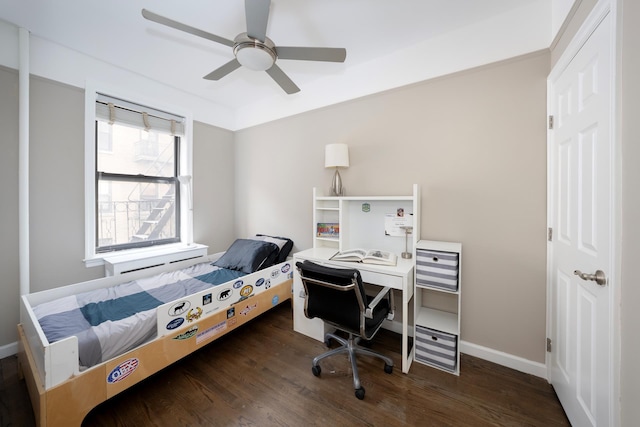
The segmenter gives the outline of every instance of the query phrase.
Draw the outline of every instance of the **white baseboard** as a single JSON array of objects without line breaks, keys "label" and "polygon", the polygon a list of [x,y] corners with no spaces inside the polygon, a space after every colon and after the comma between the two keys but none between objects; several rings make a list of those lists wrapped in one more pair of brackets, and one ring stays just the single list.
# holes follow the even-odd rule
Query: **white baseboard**
[{"label": "white baseboard", "polygon": [[529,374],[548,380],[547,369],[545,364],[528,360],[523,358],[499,351],[471,343],[464,341],[460,341],[460,351],[465,354],[480,358],[515,370]]},{"label": "white baseboard", "polygon": [[[498,364],[512,369],[548,380],[547,369],[545,364],[528,360],[520,357],[461,340],[460,345],[460,352],[472,356]],[[402,323],[395,320],[393,321],[385,321],[383,327],[396,333],[402,334]],[[413,335],[412,327],[410,326],[409,335]]]},{"label": "white baseboard", "polygon": [[0,359],[15,355],[18,351],[18,344],[19,343],[15,342],[2,346],[0,346]]}]

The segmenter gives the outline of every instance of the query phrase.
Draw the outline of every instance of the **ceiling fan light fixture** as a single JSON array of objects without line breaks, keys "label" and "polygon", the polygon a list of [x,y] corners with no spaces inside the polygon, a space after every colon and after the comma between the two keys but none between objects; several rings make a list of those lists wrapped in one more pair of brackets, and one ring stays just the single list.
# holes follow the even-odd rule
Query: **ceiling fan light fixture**
[{"label": "ceiling fan light fixture", "polygon": [[276,54],[266,47],[259,45],[250,44],[248,45],[238,45],[234,50],[237,59],[240,64],[252,70],[259,71],[265,71],[272,67],[276,59]]},{"label": "ceiling fan light fixture", "polygon": [[274,43],[266,36],[264,42],[253,38],[247,35],[247,33],[242,33],[235,37],[233,51],[236,58],[241,65],[256,71],[264,71],[270,69],[276,61],[277,57]]}]

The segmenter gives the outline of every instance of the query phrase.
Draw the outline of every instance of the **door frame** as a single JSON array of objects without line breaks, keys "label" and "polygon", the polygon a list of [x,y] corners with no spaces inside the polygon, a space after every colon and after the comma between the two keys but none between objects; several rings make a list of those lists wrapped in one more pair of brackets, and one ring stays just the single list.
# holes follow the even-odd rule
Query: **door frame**
[{"label": "door frame", "polygon": [[[620,78],[619,64],[620,58],[618,42],[620,30],[618,11],[618,0],[599,0],[553,67],[547,79],[547,111],[549,115],[552,110],[553,83],[561,75],[607,14],[610,14],[611,24],[611,99],[610,122],[611,160],[611,222],[610,226],[611,240],[610,248],[611,260],[611,272],[607,271],[608,284],[611,288],[609,312],[610,316],[609,347],[611,364],[608,368],[611,381],[608,393],[611,409],[610,426],[620,426],[620,347],[621,337],[620,307],[621,297],[619,280],[621,269],[621,227],[622,221],[621,186],[622,178],[621,143],[618,130],[620,126],[619,104]],[[554,225],[553,214],[555,203],[552,196],[554,187],[553,174],[555,163],[550,147],[551,139],[551,131],[547,130],[547,226],[557,229]],[[553,243],[547,241],[547,315],[546,327],[547,337],[553,337],[552,300],[553,296],[552,287]],[[550,373],[551,353],[545,352],[545,363],[547,370],[547,380],[550,381]]]}]

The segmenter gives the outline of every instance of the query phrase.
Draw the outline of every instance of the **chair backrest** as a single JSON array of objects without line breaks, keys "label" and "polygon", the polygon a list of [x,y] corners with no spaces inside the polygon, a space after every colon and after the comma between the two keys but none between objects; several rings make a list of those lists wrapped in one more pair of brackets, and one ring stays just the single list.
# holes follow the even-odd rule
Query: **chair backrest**
[{"label": "chair backrest", "polygon": [[364,325],[364,315],[366,303],[366,295],[359,270],[353,269],[334,268],[317,264],[310,261],[296,263],[306,294],[305,305],[305,315],[309,318],[317,317],[341,329],[360,336]]}]

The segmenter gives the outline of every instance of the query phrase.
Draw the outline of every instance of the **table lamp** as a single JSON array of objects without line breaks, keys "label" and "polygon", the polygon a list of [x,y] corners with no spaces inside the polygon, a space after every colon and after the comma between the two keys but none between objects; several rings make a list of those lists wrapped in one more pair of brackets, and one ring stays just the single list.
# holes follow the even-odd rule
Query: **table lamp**
[{"label": "table lamp", "polygon": [[349,153],[347,144],[329,144],[325,146],[325,168],[335,167],[335,172],[332,183],[331,190],[332,196],[344,196],[344,191],[341,177],[339,173],[339,167],[349,167]]}]

